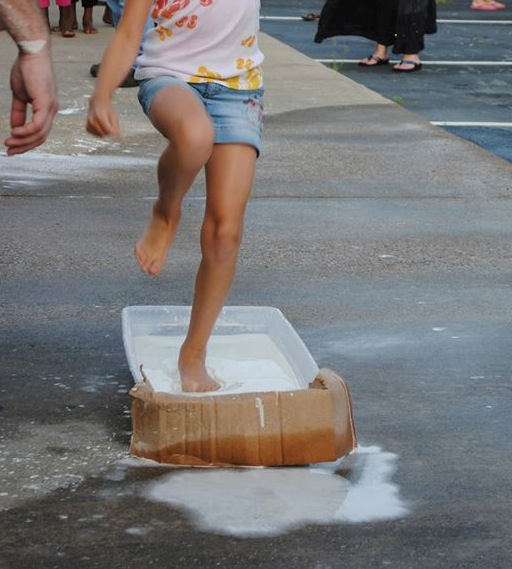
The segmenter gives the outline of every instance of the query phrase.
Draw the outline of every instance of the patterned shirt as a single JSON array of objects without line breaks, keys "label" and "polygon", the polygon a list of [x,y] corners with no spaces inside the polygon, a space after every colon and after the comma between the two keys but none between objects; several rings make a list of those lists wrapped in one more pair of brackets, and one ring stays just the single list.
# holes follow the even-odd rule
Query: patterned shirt
[{"label": "patterned shirt", "polygon": [[258,42],[260,0],[154,0],[151,14],[156,26],[146,34],[143,53],[136,60],[137,67],[135,78],[146,79],[161,75],[174,75],[189,83],[217,82],[233,89],[253,90],[262,87],[263,82],[261,66],[263,55],[259,49]]}]

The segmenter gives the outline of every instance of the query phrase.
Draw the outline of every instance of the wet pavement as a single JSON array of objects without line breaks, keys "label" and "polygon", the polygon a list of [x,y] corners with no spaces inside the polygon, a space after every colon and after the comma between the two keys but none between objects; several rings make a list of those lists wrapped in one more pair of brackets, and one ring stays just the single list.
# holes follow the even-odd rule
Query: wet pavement
[{"label": "wet pavement", "polygon": [[[230,304],[277,306],[292,323],[319,364],[341,373],[352,389],[360,450],[337,465],[280,469],[192,470],[157,466],[128,458],[131,378],[122,345],[120,312],[127,305],[189,304],[198,255],[198,228],[204,204],[202,181],[196,182],[185,204],[182,224],[163,276],[154,280],[138,272],[130,251],[146,221],[155,192],[154,162],[163,145],[138,108],[134,89],[124,89],[116,97],[125,136],[121,142],[98,141],[84,133],[85,111],[94,80],[87,75],[90,64],[98,61],[111,30],[100,24],[97,37],[53,38],[62,108],[49,142],[38,151],[17,159],[0,156],[1,260],[0,291],[0,568],[22,568],[259,567],[311,569],[352,568],[509,568],[512,561],[510,454],[512,327],[511,164],[431,124],[426,119],[265,35],[268,86],[265,143],[247,216],[246,235]],[[0,35],[0,77],[7,77],[13,47],[4,33]],[[0,86],[0,132],[7,132],[8,89],[4,80]]]}]

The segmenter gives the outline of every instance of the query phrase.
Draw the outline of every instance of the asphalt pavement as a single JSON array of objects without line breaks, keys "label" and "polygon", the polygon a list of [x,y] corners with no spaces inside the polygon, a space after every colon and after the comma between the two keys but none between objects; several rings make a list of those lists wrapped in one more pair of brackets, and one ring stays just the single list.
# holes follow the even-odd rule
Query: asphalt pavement
[{"label": "asphalt pavement", "polygon": [[[155,161],[164,144],[139,110],[135,89],[121,89],[116,98],[125,137],[117,142],[95,140],[84,131],[87,102],[95,81],[88,75],[89,64],[98,62],[112,30],[98,22],[98,36],[54,37],[53,46],[62,106],[50,139],[41,149],[21,157],[0,157],[1,258],[0,289],[0,565],[2,569],[189,567],[333,569],[509,568],[512,562],[510,418],[511,414],[512,315],[511,164],[465,140],[431,124],[429,120],[264,33],[267,83],[265,141],[247,214],[245,239],[230,304],[277,306],[289,319],[318,363],[339,372],[351,386],[360,450],[337,466],[336,475],[309,469],[260,469],[260,481],[248,491],[254,472],[240,471],[172,469],[128,459],[131,378],[122,346],[120,312],[125,305],[189,304],[198,257],[198,229],[204,205],[202,178],[194,185],[184,205],[183,221],[163,274],[154,280],[137,271],[131,249],[145,223],[155,194]],[[6,135],[9,98],[7,78],[14,51],[4,31],[0,35],[0,133]],[[348,497],[327,495],[339,510],[323,520],[304,511],[313,499],[322,504],[333,477],[347,485],[353,516],[346,515]],[[148,499],[148,484],[168,488],[173,481],[203,497],[194,510],[191,497],[169,506],[165,499]],[[208,525],[201,509],[222,515]],[[243,535],[250,519],[262,531]]]}]

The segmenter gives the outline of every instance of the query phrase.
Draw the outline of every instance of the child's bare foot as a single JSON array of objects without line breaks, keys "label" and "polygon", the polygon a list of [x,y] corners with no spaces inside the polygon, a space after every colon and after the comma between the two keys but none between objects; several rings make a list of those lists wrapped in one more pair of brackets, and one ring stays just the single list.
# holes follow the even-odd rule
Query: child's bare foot
[{"label": "child's bare foot", "polygon": [[183,392],[204,392],[217,391],[220,387],[219,383],[209,376],[204,362],[204,358],[199,356],[190,356],[184,353],[180,353],[178,364]]},{"label": "child's bare foot", "polygon": [[173,240],[176,229],[176,224],[171,224],[166,217],[162,215],[158,212],[157,205],[155,205],[151,219],[145,232],[135,247],[135,255],[141,269],[148,274],[155,275],[160,273],[165,263],[167,251]]}]

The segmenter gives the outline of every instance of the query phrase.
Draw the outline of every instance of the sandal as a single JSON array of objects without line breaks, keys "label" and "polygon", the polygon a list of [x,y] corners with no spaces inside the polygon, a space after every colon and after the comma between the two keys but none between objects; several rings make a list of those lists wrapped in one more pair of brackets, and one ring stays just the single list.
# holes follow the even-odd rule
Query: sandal
[{"label": "sandal", "polygon": [[74,31],[70,30],[62,30],[61,33],[62,37],[67,38],[74,38],[76,34],[75,33]]},{"label": "sandal", "polygon": [[[422,63],[418,61],[412,60],[407,60],[403,59],[405,60],[400,60],[396,67],[392,67],[394,72],[406,73],[410,73],[421,70],[422,68]],[[400,68],[403,64],[408,65],[412,65],[412,67],[406,68]]]},{"label": "sandal", "polygon": [[305,21],[315,21],[320,19],[320,14],[314,13],[312,12],[305,15],[302,15],[301,18]]},{"label": "sandal", "polygon": [[[368,62],[362,61],[360,61],[358,65],[364,67],[373,67],[390,64],[389,63],[389,58],[385,59],[379,57],[373,54],[366,58]],[[369,61],[373,61],[376,63],[369,63]]]}]

